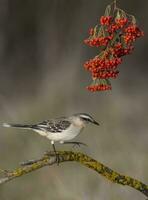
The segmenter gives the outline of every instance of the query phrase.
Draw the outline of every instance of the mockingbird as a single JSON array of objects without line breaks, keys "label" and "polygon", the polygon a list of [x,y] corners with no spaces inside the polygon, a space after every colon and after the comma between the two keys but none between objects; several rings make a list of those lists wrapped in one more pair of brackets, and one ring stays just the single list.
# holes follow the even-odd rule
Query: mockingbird
[{"label": "mockingbird", "polygon": [[53,143],[58,142],[59,142],[62,144],[69,144],[67,143],[75,144],[79,145],[84,143],[76,142],[66,142],[70,140],[71,140],[77,136],[83,129],[86,125],[86,124],[91,123],[98,125],[100,124],[94,120],[89,114],[83,113],[79,113],[68,117],[63,117],[52,119],[46,120],[40,123],[35,124],[31,125],[15,124],[3,123],[3,126],[6,127],[12,127],[16,128],[29,129],[34,131],[38,133],[43,136],[44,136],[50,140],[53,147],[55,153],[56,153],[55,144]]}]

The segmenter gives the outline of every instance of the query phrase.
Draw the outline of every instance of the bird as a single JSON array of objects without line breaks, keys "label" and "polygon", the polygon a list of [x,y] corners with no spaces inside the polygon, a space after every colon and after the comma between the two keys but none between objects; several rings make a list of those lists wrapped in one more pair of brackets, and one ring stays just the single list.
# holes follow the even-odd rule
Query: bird
[{"label": "bird", "polygon": [[99,125],[99,124],[93,117],[88,114],[84,113],[77,113],[67,117],[61,117],[53,119],[45,120],[39,123],[35,124],[29,124],[31,125],[25,124],[20,124],[2,123],[3,127],[8,127],[25,129],[32,130],[45,137],[51,141],[51,144],[56,155],[55,141],[56,142],[58,142],[62,144],[76,144],[78,145],[83,144],[85,143],[77,142],[68,142],[73,139],[78,135],[79,135],[84,128],[88,123],[93,123],[91,124]]}]

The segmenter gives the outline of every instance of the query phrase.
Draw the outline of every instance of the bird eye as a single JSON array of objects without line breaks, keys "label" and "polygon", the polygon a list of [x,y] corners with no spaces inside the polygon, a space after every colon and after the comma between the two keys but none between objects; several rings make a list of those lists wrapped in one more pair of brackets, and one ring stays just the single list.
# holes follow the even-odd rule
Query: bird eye
[{"label": "bird eye", "polygon": [[81,117],[81,119],[86,121],[91,122],[91,119],[89,118]]}]

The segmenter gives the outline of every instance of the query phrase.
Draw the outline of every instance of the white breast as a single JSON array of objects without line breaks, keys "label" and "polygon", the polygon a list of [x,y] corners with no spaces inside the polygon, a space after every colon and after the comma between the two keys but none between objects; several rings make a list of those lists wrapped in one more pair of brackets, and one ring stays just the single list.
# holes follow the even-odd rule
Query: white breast
[{"label": "white breast", "polygon": [[[57,133],[53,133],[49,132],[45,134],[47,135],[43,135],[46,136],[49,140],[58,141],[65,141],[72,140],[74,138],[80,133],[83,128],[84,127],[79,127],[72,125],[68,128],[68,129],[62,132]],[[38,134],[42,135],[44,134],[40,133]]]}]

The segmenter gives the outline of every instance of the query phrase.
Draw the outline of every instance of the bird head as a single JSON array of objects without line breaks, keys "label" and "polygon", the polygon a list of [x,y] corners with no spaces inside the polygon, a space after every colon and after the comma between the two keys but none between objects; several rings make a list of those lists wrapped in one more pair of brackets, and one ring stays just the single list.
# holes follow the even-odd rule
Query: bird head
[{"label": "bird head", "polygon": [[79,114],[74,114],[72,117],[72,119],[76,121],[76,119],[78,123],[78,121],[84,125],[89,124],[87,123],[92,123],[96,125],[99,125],[99,123],[93,119],[94,118],[89,115],[90,114],[83,113],[77,113]]}]

